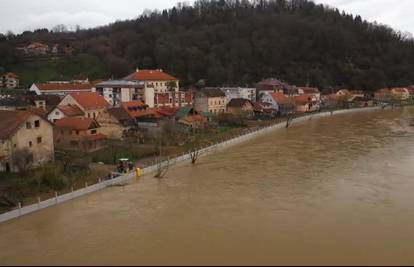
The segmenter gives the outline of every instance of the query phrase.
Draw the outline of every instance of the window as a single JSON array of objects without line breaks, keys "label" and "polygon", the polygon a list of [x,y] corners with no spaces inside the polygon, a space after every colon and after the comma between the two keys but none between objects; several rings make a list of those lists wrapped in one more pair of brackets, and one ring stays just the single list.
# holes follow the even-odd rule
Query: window
[{"label": "window", "polygon": [[35,128],[39,128],[40,126],[40,122],[41,121],[37,120],[35,122]]},{"label": "window", "polygon": [[38,145],[39,144],[42,143],[42,137],[38,137],[37,140]]},{"label": "window", "polygon": [[76,134],[77,135],[79,135],[79,131],[77,129]]},{"label": "window", "polygon": [[64,131],[62,130],[61,129],[61,134],[64,135]]},{"label": "window", "polygon": [[59,115],[60,113],[57,111],[56,110],[55,115]]},{"label": "window", "polygon": [[30,122],[26,122],[26,129],[31,129],[32,127]]},{"label": "window", "polygon": [[32,141],[29,141],[29,147],[32,147]]},{"label": "window", "polygon": [[94,128],[92,131],[91,129],[91,134],[96,134],[97,132],[96,128],[95,130]]},{"label": "window", "polygon": [[14,144],[13,147],[16,148],[17,146],[17,144]]},{"label": "window", "polygon": [[89,114],[88,112],[88,118],[92,117],[91,116],[90,112]]}]

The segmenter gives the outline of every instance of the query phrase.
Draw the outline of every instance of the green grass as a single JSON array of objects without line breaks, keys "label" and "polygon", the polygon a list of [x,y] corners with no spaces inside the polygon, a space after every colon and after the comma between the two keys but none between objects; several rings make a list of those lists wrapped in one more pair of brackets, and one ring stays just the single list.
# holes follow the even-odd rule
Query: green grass
[{"label": "green grass", "polygon": [[91,79],[105,78],[105,66],[99,58],[91,55],[80,54],[73,57],[63,58],[45,58],[43,57],[33,58],[29,60],[23,60],[20,62],[9,66],[9,70],[19,75],[21,87],[27,88],[36,82],[44,82],[52,80],[70,80],[74,76],[80,74],[86,74]]}]

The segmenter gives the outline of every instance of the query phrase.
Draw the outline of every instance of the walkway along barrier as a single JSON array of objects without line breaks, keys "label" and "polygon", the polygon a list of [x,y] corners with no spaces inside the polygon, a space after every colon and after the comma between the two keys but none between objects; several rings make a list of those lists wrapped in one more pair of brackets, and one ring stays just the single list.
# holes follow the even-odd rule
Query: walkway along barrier
[{"label": "walkway along barrier", "polygon": [[[137,177],[136,171],[135,171],[125,175],[108,180],[102,181],[96,184],[88,186],[86,183],[84,188],[71,192],[59,196],[56,191],[55,197],[44,201],[38,199],[38,203],[22,207],[20,203],[16,209],[2,214],[0,214],[0,223],[56,205],[80,197],[103,189],[110,186],[128,183],[134,181]],[[249,130],[249,132],[228,140],[224,140],[215,144],[200,149],[198,158],[209,155],[217,151],[251,140],[255,138],[269,133],[277,129],[286,128],[286,121],[284,120],[275,124],[253,130]],[[321,112],[298,117],[294,119],[293,123],[302,123],[313,119],[332,116],[331,112]],[[366,111],[372,111],[382,109],[379,107],[371,107],[367,108],[359,108],[344,110],[338,110],[333,113],[334,115]],[[191,155],[190,153],[170,159],[170,164],[173,165],[180,163],[191,162]],[[139,174],[144,175],[152,173],[157,170],[157,164],[141,169]],[[161,164],[167,164],[165,162]]]}]

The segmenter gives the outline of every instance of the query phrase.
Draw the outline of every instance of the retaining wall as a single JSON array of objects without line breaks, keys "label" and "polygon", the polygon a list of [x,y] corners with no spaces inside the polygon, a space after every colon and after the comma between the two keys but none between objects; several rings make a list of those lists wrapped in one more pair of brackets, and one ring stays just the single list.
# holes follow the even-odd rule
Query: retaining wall
[{"label": "retaining wall", "polygon": [[[18,208],[0,215],[0,223],[34,212],[83,196],[103,189],[109,186],[117,185],[127,183],[133,181],[135,179],[135,172],[109,180],[106,180],[96,184],[62,195],[34,204]],[[269,133],[277,129],[286,128],[286,121],[260,129],[250,131],[250,132],[228,140],[220,142],[211,146],[204,148],[199,151],[199,158],[211,154],[215,152],[247,141]],[[323,112],[308,115],[296,118],[291,124],[303,123],[312,119],[313,119],[331,116],[331,112]],[[379,107],[373,107],[369,108],[361,108],[335,111],[332,115],[360,112],[365,112],[379,110]],[[190,154],[185,154],[169,160],[171,165],[182,163],[192,160]],[[157,165],[153,165],[145,168],[142,171],[142,175],[150,174],[157,170]]]}]

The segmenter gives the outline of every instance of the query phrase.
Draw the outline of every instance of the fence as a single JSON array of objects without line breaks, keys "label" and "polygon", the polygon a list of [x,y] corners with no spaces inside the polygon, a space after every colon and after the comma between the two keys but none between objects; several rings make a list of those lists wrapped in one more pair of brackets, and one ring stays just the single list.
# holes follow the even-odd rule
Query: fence
[{"label": "fence", "polygon": [[[57,192],[55,193],[55,197],[44,201],[39,200],[37,204],[34,204],[23,207],[19,204],[17,208],[11,211],[1,214],[0,215],[0,223],[34,212],[83,196],[87,194],[101,190],[109,186],[117,185],[130,182],[135,179],[135,173],[131,173],[113,179],[102,181],[90,186],[85,185],[85,188],[70,192],[59,196]],[[281,128],[285,128],[286,124],[285,120],[278,121],[278,123],[253,130],[251,130],[247,133],[232,138],[228,140],[223,140],[216,143],[216,144],[201,148],[199,151],[199,157],[210,155],[214,152],[248,141],[260,136]],[[331,116],[331,112],[320,112],[295,118],[294,123],[301,123],[314,118],[319,118]],[[340,114],[368,111],[379,110],[379,107],[372,107],[368,108],[358,108],[346,110],[338,110],[334,112],[335,115]],[[183,155],[173,158],[171,164],[183,163],[191,160],[191,155],[183,153]],[[150,174],[156,171],[158,166],[156,165],[146,167],[142,171],[142,175]]]}]

